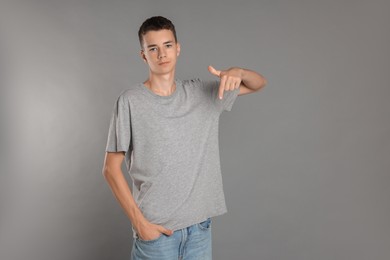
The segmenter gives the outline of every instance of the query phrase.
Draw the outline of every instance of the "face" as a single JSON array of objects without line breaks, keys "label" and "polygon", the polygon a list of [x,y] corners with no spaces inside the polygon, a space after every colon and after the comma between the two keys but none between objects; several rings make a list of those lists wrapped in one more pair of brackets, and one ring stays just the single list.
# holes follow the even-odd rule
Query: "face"
[{"label": "face", "polygon": [[151,72],[155,74],[165,74],[170,73],[174,71],[177,59],[180,53],[180,44],[175,42],[175,39],[172,31],[164,29],[162,30],[154,31],[150,31],[146,33],[143,37],[143,48],[141,51],[141,56],[144,61],[148,64]]}]

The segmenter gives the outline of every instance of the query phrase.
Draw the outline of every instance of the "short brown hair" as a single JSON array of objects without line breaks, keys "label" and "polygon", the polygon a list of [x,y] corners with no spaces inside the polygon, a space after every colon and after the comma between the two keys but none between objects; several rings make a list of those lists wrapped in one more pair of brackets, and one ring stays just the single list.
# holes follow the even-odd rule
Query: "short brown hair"
[{"label": "short brown hair", "polygon": [[153,16],[144,21],[140,28],[139,27],[138,35],[141,48],[143,48],[143,35],[144,35],[149,31],[156,31],[164,29],[171,30],[174,36],[176,42],[177,42],[177,38],[176,34],[175,27],[172,22],[168,19],[164,17],[160,16]]}]

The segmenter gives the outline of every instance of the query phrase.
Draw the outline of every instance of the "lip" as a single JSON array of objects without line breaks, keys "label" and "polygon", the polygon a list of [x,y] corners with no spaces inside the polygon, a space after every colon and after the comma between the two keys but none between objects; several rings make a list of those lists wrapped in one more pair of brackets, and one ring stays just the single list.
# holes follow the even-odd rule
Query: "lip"
[{"label": "lip", "polygon": [[170,63],[168,60],[167,62],[164,62],[158,64],[160,65],[164,65]]}]

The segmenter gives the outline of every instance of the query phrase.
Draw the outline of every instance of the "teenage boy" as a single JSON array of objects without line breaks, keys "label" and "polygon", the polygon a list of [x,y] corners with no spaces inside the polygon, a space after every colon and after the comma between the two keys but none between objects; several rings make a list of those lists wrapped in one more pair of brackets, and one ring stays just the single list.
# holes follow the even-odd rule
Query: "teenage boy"
[{"label": "teenage boy", "polygon": [[[103,170],[103,174],[116,198],[131,221],[134,240],[131,259],[212,259],[211,218],[227,212],[222,183],[218,139],[219,116],[224,111],[230,111],[237,96],[257,92],[266,85],[266,79],[256,72],[246,69],[235,67],[225,70],[217,70],[209,65],[208,71],[219,79],[208,81],[198,79],[180,80],[175,78],[175,68],[180,49],[174,26],[169,19],[157,15],[144,21],[138,32],[141,48],[141,57],[149,68],[149,76],[147,80],[123,91],[116,100],[110,123]],[[123,157],[133,182],[132,193],[121,171]]]}]

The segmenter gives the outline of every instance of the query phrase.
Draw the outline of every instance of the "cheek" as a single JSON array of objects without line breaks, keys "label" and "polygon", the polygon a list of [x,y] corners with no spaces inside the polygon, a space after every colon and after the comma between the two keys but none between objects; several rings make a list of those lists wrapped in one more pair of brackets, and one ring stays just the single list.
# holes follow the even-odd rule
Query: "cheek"
[{"label": "cheek", "polygon": [[157,54],[156,56],[153,52],[151,55],[150,53],[147,57],[148,61],[151,63],[153,63],[156,59],[157,61]]}]

